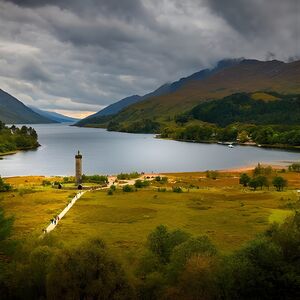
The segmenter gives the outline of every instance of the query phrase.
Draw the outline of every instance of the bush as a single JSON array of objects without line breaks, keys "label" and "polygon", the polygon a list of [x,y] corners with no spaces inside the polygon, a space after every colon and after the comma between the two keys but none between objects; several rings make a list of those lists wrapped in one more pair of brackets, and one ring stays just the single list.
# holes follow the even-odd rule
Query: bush
[{"label": "bush", "polygon": [[215,171],[208,171],[210,170],[206,171],[206,177],[211,179],[216,180],[219,176],[219,172]]},{"label": "bush", "polygon": [[166,192],[166,188],[158,188],[157,191],[160,192]]},{"label": "bush", "polygon": [[12,189],[11,185],[7,183],[3,180],[1,176],[0,177],[0,192],[6,192],[11,190]]},{"label": "bush", "polygon": [[168,182],[168,177],[166,177],[156,176],[155,179],[155,181],[160,183],[164,184]]},{"label": "bush", "polygon": [[122,192],[134,192],[134,188],[132,186],[128,185],[124,185],[122,190],[124,191]]},{"label": "bush", "polygon": [[43,180],[42,183],[43,186],[50,186],[51,185],[51,181],[47,180]]},{"label": "bush", "polygon": [[137,181],[136,179],[134,186],[137,188],[141,188],[146,187],[150,185],[150,182],[146,180],[143,180],[143,181],[139,179]]},{"label": "bush", "polygon": [[172,188],[173,192],[178,193],[182,193],[183,191],[181,187],[174,187]]},{"label": "bush", "polygon": [[110,189],[107,191],[107,195],[113,195],[113,191],[114,190]]},{"label": "bush", "polygon": [[114,184],[110,186],[110,190],[115,191],[116,191],[116,186]]}]

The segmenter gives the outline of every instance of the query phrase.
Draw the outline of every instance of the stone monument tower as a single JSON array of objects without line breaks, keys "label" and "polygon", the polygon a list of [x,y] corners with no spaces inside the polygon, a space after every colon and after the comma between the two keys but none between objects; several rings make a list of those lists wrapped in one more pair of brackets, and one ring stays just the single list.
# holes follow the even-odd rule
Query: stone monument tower
[{"label": "stone monument tower", "polygon": [[75,156],[75,180],[77,185],[79,185],[81,183],[82,177],[82,156],[79,150],[78,152]]}]

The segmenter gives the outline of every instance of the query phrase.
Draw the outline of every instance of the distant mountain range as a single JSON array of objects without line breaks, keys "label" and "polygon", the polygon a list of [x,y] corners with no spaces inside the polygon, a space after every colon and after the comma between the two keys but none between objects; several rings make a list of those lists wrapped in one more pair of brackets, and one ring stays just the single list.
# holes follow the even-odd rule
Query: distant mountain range
[{"label": "distant mountain range", "polygon": [[[275,60],[269,61],[263,61],[247,59],[222,60],[212,69],[205,69],[170,84],[164,85],[157,90],[142,97],[134,96],[134,103],[124,101],[124,99],[104,109],[111,115],[98,113],[77,123],[80,126],[107,126],[108,122],[113,122],[116,124],[127,124],[147,119],[162,123],[171,121],[177,115],[188,111],[203,102],[220,99],[233,94],[243,92],[249,93],[258,91],[267,92],[276,92],[282,94],[300,94],[300,61],[288,63]],[[111,107],[118,105],[118,110],[112,110]]]},{"label": "distant mountain range", "polygon": [[71,122],[75,122],[79,120],[72,118],[53,112],[46,111],[33,107],[29,107],[25,105],[20,101],[11,95],[4,91],[0,89],[0,121],[1,121],[7,124],[33,124],[54,123]]},{"label": "distant mountain range", "polygon": [[55,122],[62,123],[75,122],[79,121],[79,119],[66,116],[65,115],[50,111],[42,110],[32,106],[29,106],[29,108],[30,108],[34,111],[40,115],[45,117]]},{"label": "distant mountain range", "polygon": [[172,83],[167,83],[161,86],[154,91],[144,95],[144,96],[135,95],[127,97],[116,102],[110,105],[96,113],[78,122],[77,125],[82,126],[89,123],[97,123],[97,119],[100,117],[104,117],[114,115],[118,113],[127,107],[132,105],[152,98],[169,94],[174,92],[181,88],[185,84],[193,80],[202,80],[215,73],[227,67],[229,67],[238,63],[242,60],[240,59],[233,59],[229,60],[223,60],[218,63],[216,67],[211,70],[209,69],[205,69],[195,73],[187,77],[182,78]]}]

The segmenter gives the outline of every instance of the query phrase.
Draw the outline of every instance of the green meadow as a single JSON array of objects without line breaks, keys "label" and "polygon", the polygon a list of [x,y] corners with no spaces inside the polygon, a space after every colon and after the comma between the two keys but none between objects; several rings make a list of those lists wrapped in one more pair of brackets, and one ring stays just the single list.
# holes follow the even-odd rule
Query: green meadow
[{"label": "green meadow", "polygon": [[[167,191],[159,193],[158,188],[162,189],[162,185],[153,183],[150,187],[127,193],[118,188],[112,195],[108,195],[106,190],[89,192],[82,197],[60,223],[52,234],[66,245],[75,246],[88,238],[101,237],[113,252],[130,268],[135,266],[140,256],[144,253],[148,235],[159,225],[163,224],[172,229],[181,229],[194,236],[207,235],[223,253],[229,253],[267,229],[272,222],[283,222],[292,212],[289,208],[291,203],[297,203],[298,197],[294,189],[289,189],[279,193],[272,189],[255,191],[240,187],[236,176],[232,174],[225,174],[220,178],[215,180],[204,178],[204,175],[192,177],[180,173],[178,177],[170,177],[169,183],[165,185]],[[172,186],[179,186],[183,186],[182,193],[176,193],[172,191]]]}]

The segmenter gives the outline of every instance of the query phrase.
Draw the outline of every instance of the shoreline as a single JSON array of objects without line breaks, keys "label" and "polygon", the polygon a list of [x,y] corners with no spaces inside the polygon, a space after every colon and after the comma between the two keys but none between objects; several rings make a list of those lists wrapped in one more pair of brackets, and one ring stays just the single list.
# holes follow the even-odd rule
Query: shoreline
[{"label": "shoreline", "polygon": [[[240,173],[252,171],[257,165],[258,164],[252,164],[248,165],[226,169],[215,169],[209,171],[216,171],[220,173]],[[172,174],[172,175],[181,174],[193,174],[204,173],[208,170],[201,170],[197,171],[189,171],[167,172],[160,172],[148,173],[146,172],[142,175],[141,176],[145,177],[166,176]],[[1,178],[21,178],[28,177],[47,178],[51,178],[53,179],[74,176],[72,175],[35,175],[32,174],[28,175],[20,175],[4,176]],[[276,170],[286,169],[289,165],[292,162],[284,162],[285,164],[284,165],[280,165],[272,163],[270,164],[263,162],[259,164],[264,167],[269,166]],[[104,175],[110,178],[117,178],[115,177],[119,174],[98,174],[100,175]]]},{"label": "shoreline", "polygon": [[218,145],[225,146],[231,145],[236,146],[253,147],[265,149],[276,149],[288,151],[300,152],[300,146],[296,146],[281,144],[275,144],[271,145],[263,144],[257,144],[253,142],[240,143],[235,141],[231,142],[211,141],[206,141],[186,140],[168,138],[164,138],[159,135],[161,134],[157,134],[156,136],[155,134],[155,138],[163,140],[169,140],[174,141],[191,143],[204,144],[214,144]]},{"label": "shoreline", "polygon": [[38,149],[41,145],[39,143],[37,146],[33,147],[24,148],[10,151],[6,152],[0,153],[0,159],[3,159],[4,156],[7,156],[16,154],[23,151],[29,151]]}]

